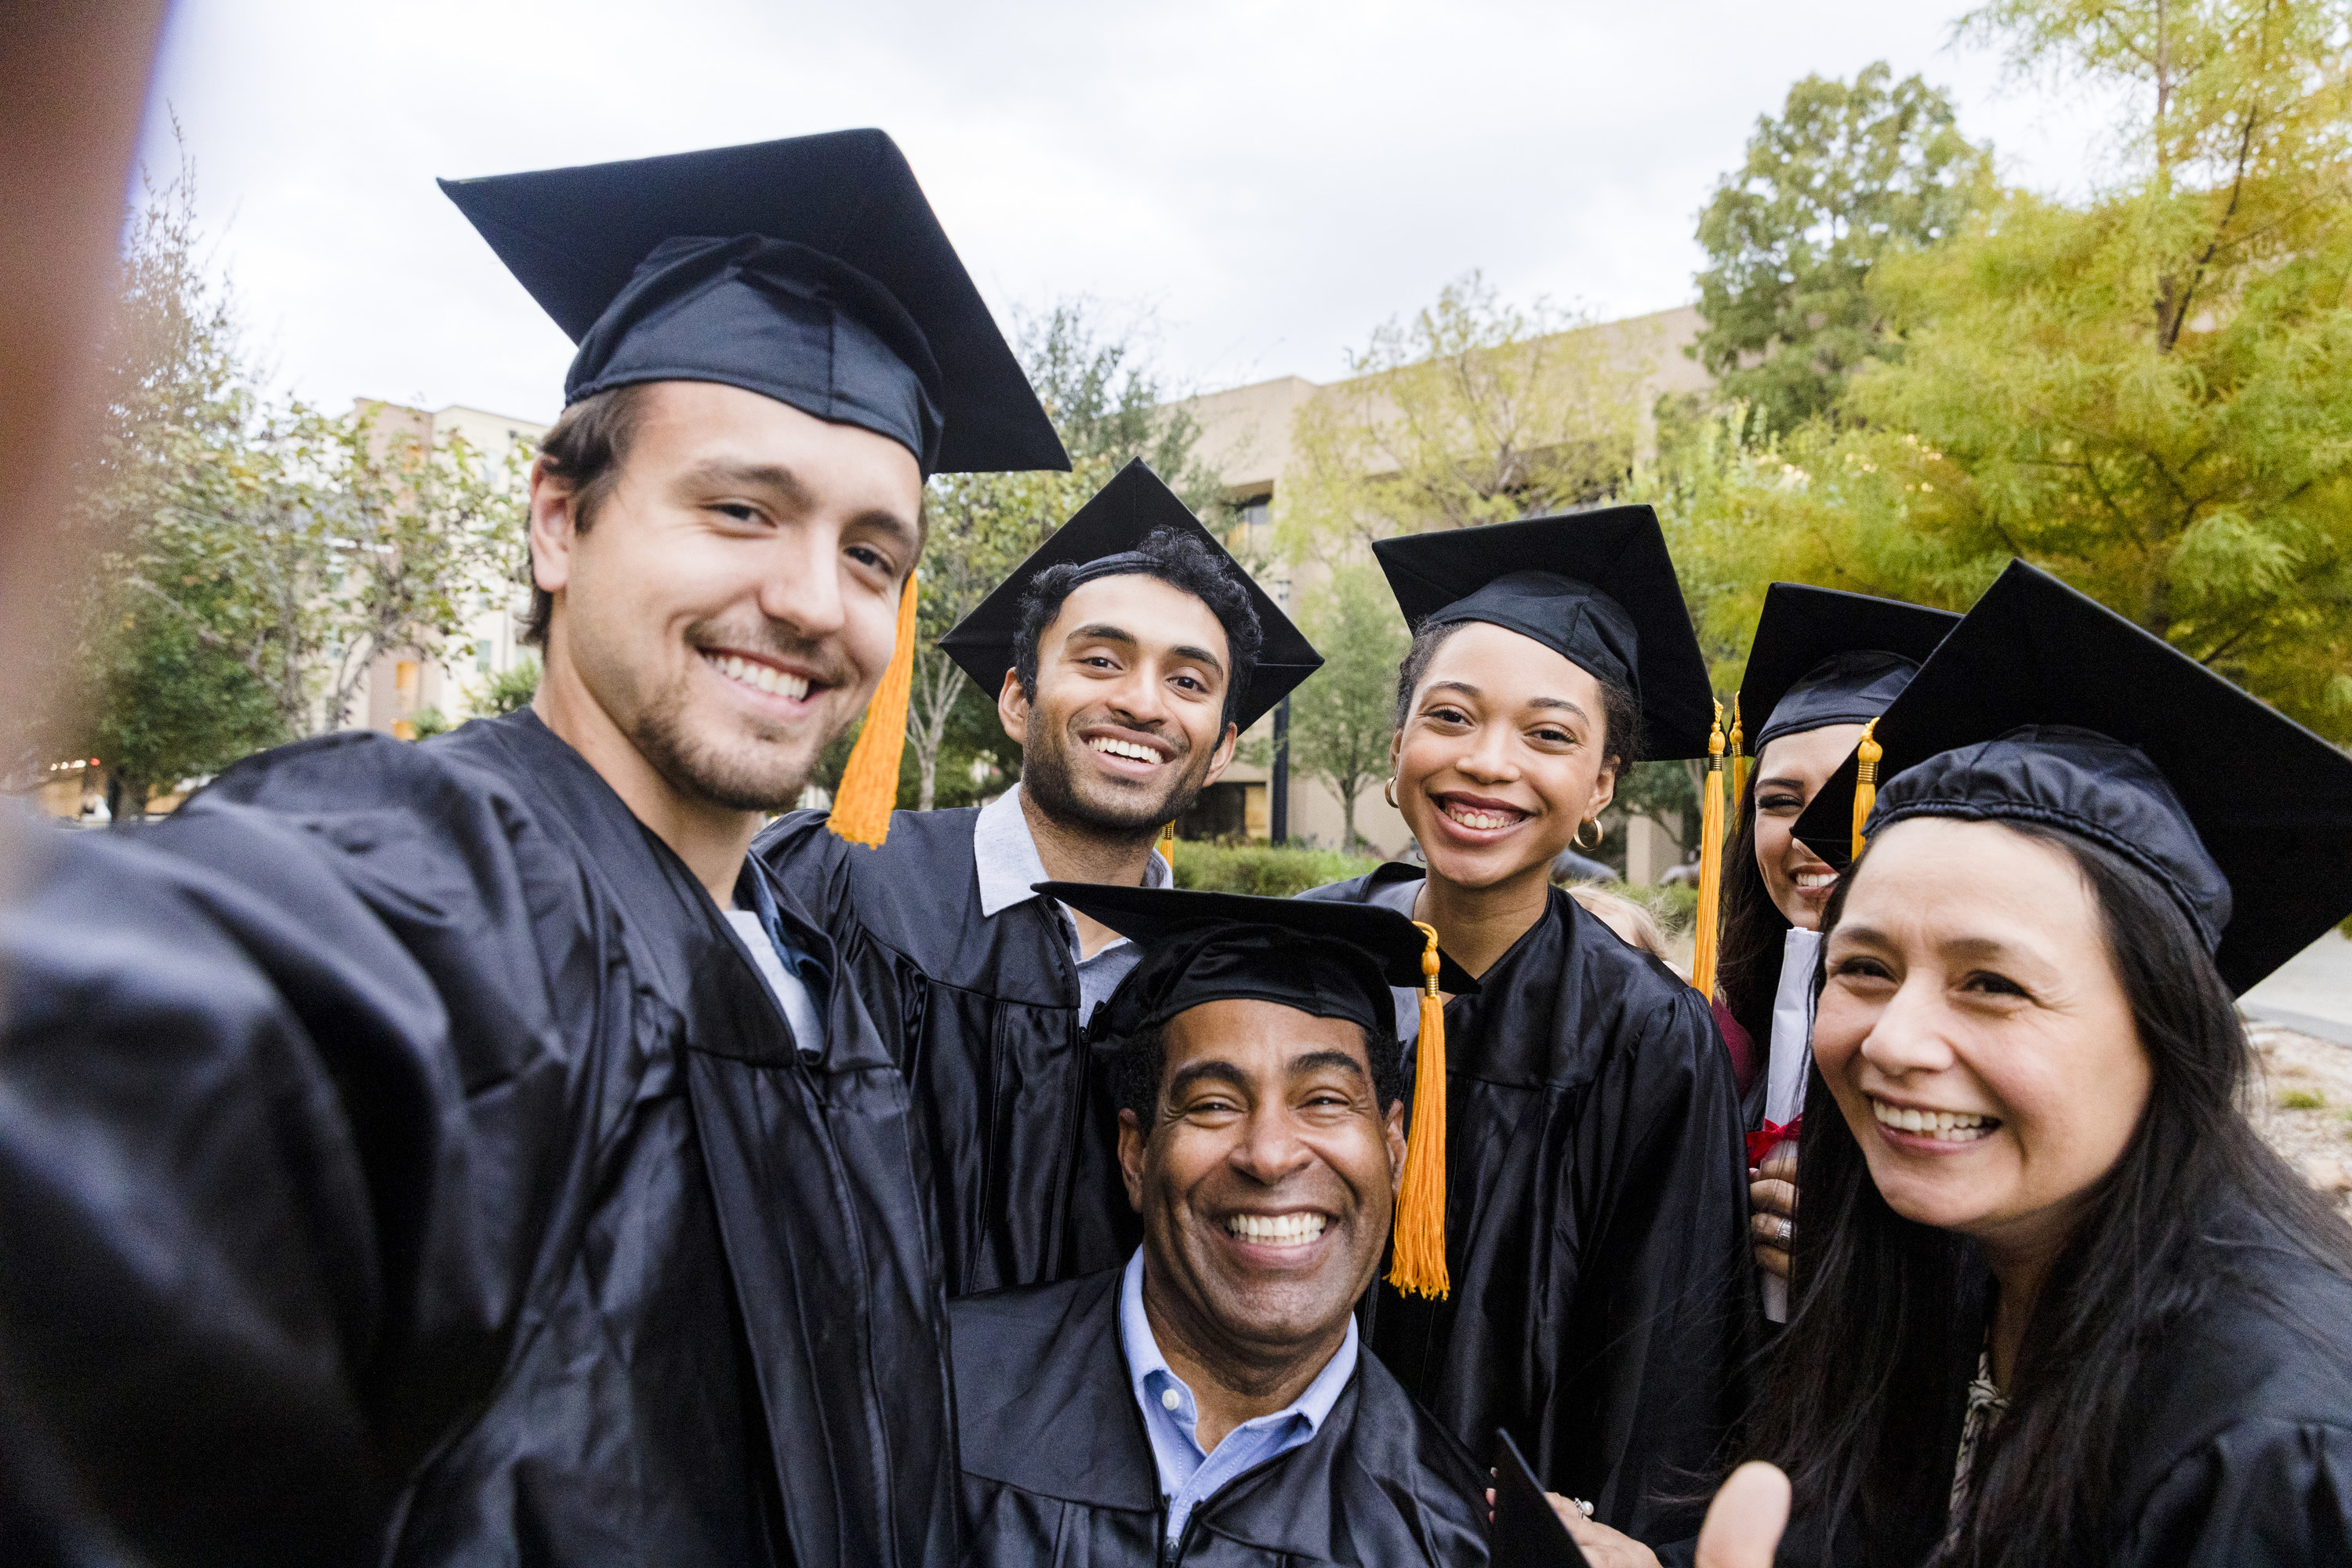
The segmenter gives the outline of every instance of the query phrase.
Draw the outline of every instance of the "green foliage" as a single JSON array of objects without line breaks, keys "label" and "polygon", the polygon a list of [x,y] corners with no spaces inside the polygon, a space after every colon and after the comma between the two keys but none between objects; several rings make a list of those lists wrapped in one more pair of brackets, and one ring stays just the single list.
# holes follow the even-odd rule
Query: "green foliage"
[{"label": "green foliage", "polygon": [[1392,535],[1513,520],[1601,499],[1630,470],[1642,426],[1638,392],[1648,349],[1622,324],[1604,328],[1539,301],[1528,309],[1508,304],[1475,271],[1444,289],[1434,305],[1375,330],[1366,351],[1350,356],[1351,379],[1326,388],[1302,406],[1293,421],[1291,459],[1275,494],[1277,544],[1291,559],[1348,560],[1366,542]]},{"label": "green foliage", "polygon": [[501,715],[520,710],[532,701],[542,673],[541,662],[535,655],[524,655],[506,670],[493,675],[472,703],[474,712],[484,717]]},{"label": "green foliage", "polygon": [[1354,822],[1358,796],[1387,773],[1398,668],[1410,642],[1383,580],[1370,563],[1351,563],[1339,567],[1328,581],[1304,595],[1299,621],[1308,638],[1325,657],[1324,666],[1292,696],[1289,740],[1292,763],[1300,773],[1327,782],[1342,803],[1344,847],[1353,851],[1363,844]]},{"label": "green foliage", "polygon": [[1181,888],[1286,898],[1307,889],[1365,874],[1380,863],[1377,859],[1327,850],[1262,846],[1223,846],[1188,841],[1179,844],[1175,859],[1175,884]]},{"label": "green foliage", "polygon": [[2281,1091],[2276,1098],[2278,1109],[2291,1110],[2314,1110],[2326,1109],[2326,1101],[2323,1094],[2315,1090],[2304,1089],[2294,1089]]},{"label": "green foliage", "polygon": [[1721,180],[1696,231],[1713,266],[1699,274],[1700,312],[1707,324],[1694,348],[1727,398],[1749,404],[1768,430],[1786,431],[1831,410],[1854,366],[1897,352],[1864,285],[1875,261],[1893,251],[1932,244],[1951,233],[1990,192],[1990,155],[1961,137],[1948,96],[1915,75],[1896,84],[1883,60],[1846,82],[1810,75],[1790,88],[1780,117],[1760,117],[1741,169]]},{"label": "green foliage", "polygon": [[453,727],[447,716],[437,707],[421,709],[410,720],[413,740],[423,741],[450,731]]},{"label": "green foliage", "polygon": [[1664,826],[1670,814],[1680,814],[1682,847],[1687,852],[1699,847],[1701,823],[1700,804],[1691,765],[1680,760],[1654,760],[1634,764],[1619,778],[1614,802],[1617,808],[1633,815],[1646,816]]}]

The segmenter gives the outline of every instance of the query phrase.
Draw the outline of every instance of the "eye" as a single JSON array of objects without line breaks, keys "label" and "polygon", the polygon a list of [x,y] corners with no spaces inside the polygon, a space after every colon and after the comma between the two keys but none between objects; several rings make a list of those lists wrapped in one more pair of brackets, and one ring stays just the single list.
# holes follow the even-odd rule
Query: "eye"
[{"label": "eye", "polygon": [[2030,999],[2030,993],[2017,983],[2005,976],[1991,972],[1977,971],[1968,975],[1963,982],[1963,989],[1976,994]]},{"label": "eye", "polygon": [[1424,715],[1425,719],[1433,724],[1455,726],[1467,725],[1470,721],[1466,713],[1455,707],[1447,705],[1431,709]]},{"label": "eye", "polygon": [[754,505],[740,501],[714,502],[709,509],[725,516],[735,522],[748,526],[757,526],[767,521],[764,514]]},{"label": "eye", "polygon": [[889,559],[870,546],[860,544],[847,546],[845,552],[852,560],[875,571],[895,576],[895,565]]},{"label": "eye", "polygon": [[1853,954],[1838,961],[1829,972],[1838,978],[1863,980],[1892,980],[1892,972],[1879,958],[1866,954]]},{"label": "eye", "polygon": [[1559,746],[1570,746],[1576,743],[1576,738],[1569,731],[1554,727],[1545,727],[1533,731],[1532,737],[1538,743]]},{"label": "eye", "polygon": [[1181,674],[1174,678],[1174,683],[1188,690],[1205,693],[1207,687],[1198,677],[1189,674]]},{"label": "eye", "polygon": [[1761,812],[1780,813],[1784,812],[1793,813],[1801,809],[1804,804],[1803,799],[1793,793],[1783,790],[1758,795],[1757,809]]},{"label": "eye", "polygon": [[1182,1108],[1181,1114],[1188,1118],[1198,1118],[1238,1114],[1241,1108],[1233,1099],[1221,1093],[1194,1099]]}]

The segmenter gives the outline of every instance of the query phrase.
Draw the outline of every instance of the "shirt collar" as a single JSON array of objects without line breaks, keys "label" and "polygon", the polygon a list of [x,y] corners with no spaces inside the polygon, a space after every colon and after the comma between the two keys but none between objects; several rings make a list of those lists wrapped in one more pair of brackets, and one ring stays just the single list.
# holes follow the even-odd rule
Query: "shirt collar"
[{"label": "shirt collar", "polygon": [[[1139,1247],[1125,1268],[1120,1295],[1119,1331],[1134,1397],[1147,1410],[1153,1401],[1148,1384],[1155,1373],[1192,1393],[1168,1365],[1152,1335],[1142,1298],[1144,1251]],[[1295,1415],[1304,1418],[1310,1431],[1318,1431],[1354,1373],[1359,1355],[1359,1337],[1355,1316],[1349,1313],[1343,1343],[1292,1405],[1271,1417],[1276,1420]]]},{"label": "shirt collar", "polygon": [[[974,830],[974,851],[982,917],[992,918],[1003,910],[1034,898],[1034,885],[1049,879],[1021,804],[1018,783],[980,810]],[[1155,888],[1169,886],[1172,879],[1167,864],[1155,850],[1148,861],[1143,885]]]}]

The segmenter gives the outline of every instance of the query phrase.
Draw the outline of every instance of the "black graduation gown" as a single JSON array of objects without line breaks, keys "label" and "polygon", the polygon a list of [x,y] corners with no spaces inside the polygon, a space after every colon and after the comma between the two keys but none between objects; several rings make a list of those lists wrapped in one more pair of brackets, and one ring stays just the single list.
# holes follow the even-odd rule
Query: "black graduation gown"
[{"label": "black graduation gown", "polygon": [[[170,1562],[923,1563],[954,1555],[954,1473],[940,1289],[904,1086],[848,984],[831,985],[827,1038],[797,1042],[701,886],[576,753],[525,711],[421,746],[346,732],[275,751],[236,768],[156,828],[58,837],[0,924],[6,1015],[0,1078],[0,1510],[63,1557],[114,1541]],[[786,922],[820,959],[829,944],[787,907]]]},{"label": "black graduation gown", "polygon": [[973,847],[978,808],[896,813],[881,849],[848,845],[827,831],[822,813],[792,814],[764,831],[753,848],[832,935],[885,1040],[908,1078],[935,1185],[950,1296],[1076,1277],[1124,1262],[1141,1237],[1117,1165],[1117,1109],[1097,1059],[1083,1047],[1078,984],[1066,915],[1046,900],[1031,900],[983,919]]},{"label": "black graduation gown", "polygon": [[[2325,1268],[2274,1226],[2233,1200],[2218,1205],[2218,1216],[2178,1271],[2210,1283],[2201,1302],[2158,1336],[2126,1401],[2105,1539],[2112,1546],[2104,1568],[2297,1568],[2308,1564],[2352,1563],[2352,1281]],[[1948,1527],[1946,1502],[1990,1300],[1980,1271],[1953,1306],[1932,1447],[1941,1464],[1916,1494],[1934,1500],[1913,1517],[1848,1522],[1832,1549],[1823,1549],[1820,1521],[1801,1508],[1775,1560],[1784,1568],[1915,1568],[1930,1557]],[[1687,1564],[1694,1548],[1687,1543],[1662,1555]]]},{"label": "black graduation gown", "polygon": [[[1122,1269],[1115,1268],[1082,1279],[969,1299],[951,1304],[969,1564],[1000,1568],[1051,1563],[1089,1568],[1159,1565],[1165,1515],[1153,1458],[1118,1332]],[[1360,1354],[1355,1373],[1312,1440],[1238,1477],[1195,1508],[1167,1568],[1311,1568],[1318,1564],[1360,1564],[1372,1568],[1486,1563],[1486,1478],[1465,1451],[1413,1404],[1374,1356]]]},{"label": "black graduation gown", "polygon": [[[1673,1500],[1705,1487],[1729,1426],[1743,1409],[1744,1365],[1757,1309],[1749,1249],[1740,1114],[1730,1063],[1704,998],[1656,960],[1630,947],[1557,888],[1547,913],[1445,1015],[1448,1058],[1446,1241],[1451,1295],[1435,1303],[1381,1283],[1368,1307],[1370,1343],[1404,1386],[1475,1452],[1485,1454],[1497,1426],[1509,1430],[1549,1489],[1593,1502],[1600,1521],[1647,1541],[1694,1533],[1701,1507]],[[1410,907],[1422,868],[1393,864],[1303,896]]]}]

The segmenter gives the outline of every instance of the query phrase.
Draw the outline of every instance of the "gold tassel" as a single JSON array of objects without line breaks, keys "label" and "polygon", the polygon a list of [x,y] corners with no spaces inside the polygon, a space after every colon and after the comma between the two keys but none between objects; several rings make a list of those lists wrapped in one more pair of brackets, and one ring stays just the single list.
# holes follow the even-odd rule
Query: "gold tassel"
[{"label": "gold tassel", "polygon": [[1171,877],[1171,885],[1173,885],[1174,857],[1176,842],[1176,822],[1172,819],[1165,825],[1156,844],[1157,850],[1167,862]]},{"label": "gold tassel", "polygon": [[1714,993],[1719,937],[1718,924],[1724,853],[1723,834],[1725,805],[1723,763],[1726,742],[1722,725],[1722,704],[1715,704],[1715,723],[1709,738],[1709,755],[1705,788],[1701,834],[1701,868],[1695,927],[1691,984],[1711,1001]]},{"label": "gold tassel", "polygon": [[1857,750],[1858,765],[1853,808],[1851,854],[1859,858],[1864,847],[1864,826],[1874,805],[1877,767],[1883,756],[1883,749],[1874,740],[1875,718],[1866,725]]},{"label": "gold tassel", "polygon": [[894,652],[866,710],[864,727],[845,768],[827,824],[832,832],[843,839],[879,848],[886,840],[897,795],[911,688],[917,616],[917,574],[910,571],[903,590],[898,615]]},{"label": "gold tassel", "polygon": [[1738,699],[1735,694],[1729,739],[1732,775],[1727,805],[1727,816],[1736,811],[1738,803],[1744,799],[1752,761],[1744,752],[1744,733]]},{"label": "gold tassel", "polygon": [[1426,938],[1412,1115],[1407,1152],[1394,1215],[1392,1266],[1387,1280],[1401,1290],[1441,1300],[1451,1292],[1445,1249],[1447,1067],[1443,1005],[1438,987],[1439,961],[1438,935],[1432,926],[1415,921]]}]

